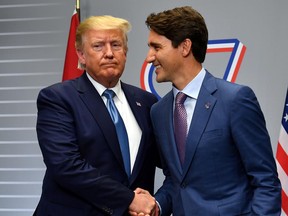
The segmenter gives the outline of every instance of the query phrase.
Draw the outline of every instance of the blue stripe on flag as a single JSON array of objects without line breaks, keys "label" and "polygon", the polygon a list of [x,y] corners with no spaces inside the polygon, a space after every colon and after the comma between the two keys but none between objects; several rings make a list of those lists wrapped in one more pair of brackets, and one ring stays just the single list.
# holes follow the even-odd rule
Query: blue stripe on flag
[{"label": "blue stripe on flag", "polygon": [[282,125],[284,128],[287,134],[288,132],[288,89],[287,87],[286,99],[285,101],[283,114],[282,121]]}]

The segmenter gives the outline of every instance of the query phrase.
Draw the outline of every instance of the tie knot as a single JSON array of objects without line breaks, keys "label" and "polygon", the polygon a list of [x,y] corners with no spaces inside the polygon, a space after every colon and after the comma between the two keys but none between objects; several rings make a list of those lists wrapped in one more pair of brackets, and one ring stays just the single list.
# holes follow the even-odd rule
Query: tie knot
[{"label": "tie knot", "polygon": [[183,104],[187,97],[187,95],[182,92],[178,92],[178,95],[177,93],[175,103],[178,104]]},{"label": "tie knot", "polygon": [[115,92],[113,90],[107,89],[103,92],[103,97],[104,95],[107,99],[111,99],[115,96]]}]

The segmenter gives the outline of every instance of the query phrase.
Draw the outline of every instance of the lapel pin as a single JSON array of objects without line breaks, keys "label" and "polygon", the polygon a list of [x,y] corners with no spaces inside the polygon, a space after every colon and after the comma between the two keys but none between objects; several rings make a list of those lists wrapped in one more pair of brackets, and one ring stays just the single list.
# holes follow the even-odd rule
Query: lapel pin
[{"label": "lapel pin", "polygon": [[208,102],[205,104],[205,108],[208,109],[210,108],[211,104],[212,103]]},{"label": "lapel pin", "polygon": [[140,102],[136,102],[137,106],[141,107],[141,103]]}]

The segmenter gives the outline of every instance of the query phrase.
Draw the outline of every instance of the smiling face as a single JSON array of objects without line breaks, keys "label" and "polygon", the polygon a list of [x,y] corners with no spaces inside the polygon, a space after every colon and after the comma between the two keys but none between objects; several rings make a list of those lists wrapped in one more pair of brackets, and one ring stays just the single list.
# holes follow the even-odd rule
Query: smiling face
[{"label": "smiling face", "polygon": [[125,37],[122,31],[118,29],[113,29],[109,30],[90,30],[86,32],[82,37],[82,41],[83,41],[81,49],[77,49],[77,53],[80,63],[84,65],[86,70],[92,78],[107,88],[112,87],[116,85],[124,70],[126,61],[127,47]]},{"label": "smiling face", "polygon": [[155,71],[156,75],[156,81],[159,82],[167,82],[169,81],[173,83],[179,74],[178,75],[178,71],[181,67],[182,61],[182,57],[181,50],[179,47],[175,48],[172,46],[172,42],[164,36],[158,34],[152,30],[151,30],[149,34],[148,41],[149,50],[146,57],[146,61],[149,63],[153,63],[156,69]]}]

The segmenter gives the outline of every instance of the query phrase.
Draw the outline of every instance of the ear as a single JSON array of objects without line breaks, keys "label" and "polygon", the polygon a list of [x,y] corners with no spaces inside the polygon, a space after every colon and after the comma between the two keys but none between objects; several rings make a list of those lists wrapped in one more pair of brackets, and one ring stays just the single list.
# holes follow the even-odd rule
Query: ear
[{"label": "ear", "polygon": [[86,63],[84,53],[82,50],[78,49],[76,49],[76,52],[80,63],[84,65]]},{"label": "ear", "polygon": [[187,38],[181,43],[182,47],[182,55],[185,57],[191,54],[192,52],[192,41],[189,39]]}]

